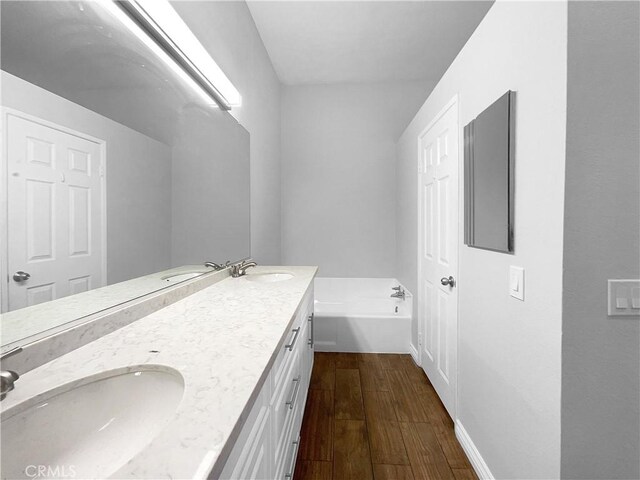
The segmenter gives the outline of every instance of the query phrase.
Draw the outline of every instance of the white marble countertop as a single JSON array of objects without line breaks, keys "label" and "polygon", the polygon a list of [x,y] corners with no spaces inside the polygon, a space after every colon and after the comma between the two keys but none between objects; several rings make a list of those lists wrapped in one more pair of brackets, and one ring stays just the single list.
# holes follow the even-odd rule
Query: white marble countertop
[{"label": "white marble countertop", "polygon": [[36,337],[53,334],[56,330],[68,328],[70,324],[83,319],[83,318],[114,306],[171,286],[176,284],[169,277],[186,273],[195,273],[202,274],[214,271],[202,265],[186,265],[154,273],[129,280],[109,285],[28,307],[0,314],[0,344],[10,346],[26,339],[32,340]]},{"label": "white marble countertop", "polygon": [[16,387],[1,404],[3,412],[25,400],[59,386],[110,370],[149,365],[165,366],[177,370],[184,377],[184,395],[175,415],[149,445],[112,476],[112,478],[205,478],[214,467],[221,468],[241,428],[250,406],[263,383],[304,295],[308,290],[317,271],[317,267],[258,267],[249,270],[249,274],[264,272],[291,272],[295,277],[281,282],[263,283],[248,281],[246,277],[228,278],[25,374],[16,383]]}]

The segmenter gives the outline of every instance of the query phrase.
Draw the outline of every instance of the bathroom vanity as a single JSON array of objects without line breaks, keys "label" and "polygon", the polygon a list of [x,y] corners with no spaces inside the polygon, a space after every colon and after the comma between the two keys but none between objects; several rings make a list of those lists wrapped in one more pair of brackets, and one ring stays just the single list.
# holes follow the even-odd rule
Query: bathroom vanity
[{"label": "bathroom vanity", "polygon": [[[72,472],[79,478],[292,478],[313,360],[313,281],[317,267],[256,267],[240,278],[227,277],[204,289],[22,375],[2,404],[3,443],[2,478],[25,478],[27,465],[44,465]],[[44,446],[35,449],[36,440]]]},{"label": "bathroom vanity", "polygon": [[309,385],[313,361],[314,342],[313,335],[313,291],[312,286],[304,296],[292,323],[287,330],[284,343],[280,344],[274,352],[274,361],[254,403],[242,430],[225,465],[221,478],[226,479],[272,479],[289,479],[293,478],[300,436],[300,431]]}]

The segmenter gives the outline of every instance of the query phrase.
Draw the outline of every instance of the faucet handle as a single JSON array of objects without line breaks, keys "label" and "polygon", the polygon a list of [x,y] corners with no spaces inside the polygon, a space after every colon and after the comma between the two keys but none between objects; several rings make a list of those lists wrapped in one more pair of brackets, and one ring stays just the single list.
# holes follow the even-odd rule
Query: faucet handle
[{"label": "faucet handle", "polygon": [[393,290],[400,292],[402,290],[402,286],[400,285],[399,285],[395,287],[392,287],[392,291]]},{"label": "faucet handle", "polygon": [[4,400],[9,392],[15,388],[14,382],[18,380],[19,376],[16,372],[12,371],[0,371],[0,401]]},{"label": "faucet handle", "polygon": [[242,261],[231,266],[231,277],[236,278],[245,275],[248,268],[257,266],[256,262],[252,260],[242,260]]},{"label": "faucet handle", "polygon": [[[14,371],[6,370],[2,370],[0,373],[0,401],[4,400],[9,392],[14,389],[14,383],[19,379],[19,374]],[[22,347],[17,347],[7,351],[0,355],[0,360],[3,360],[12,355],[18,353],[22,351]]]},{"label": "faucet handle", "polygon": [[209,261],[208,261],[204,263],[205,268],[206,267],[215,269],[214,270],[214,271],[218,271],[223,269],[230,265],[228,261],[225,265]]}]

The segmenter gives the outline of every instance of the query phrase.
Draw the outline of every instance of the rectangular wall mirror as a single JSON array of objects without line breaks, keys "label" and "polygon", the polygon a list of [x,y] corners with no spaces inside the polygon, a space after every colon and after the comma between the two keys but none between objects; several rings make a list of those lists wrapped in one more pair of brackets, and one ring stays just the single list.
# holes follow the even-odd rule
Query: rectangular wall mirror
[{"label": "rectangular wall mirror", "polygon": [[1,92],[3,149],[0,176],[2,182],[1,247],[2,341],[3,347],[61,327],[97,312],[213,270],[203,263],[236,261],[250,256],[250,220],[249,133],[158,50],[158,46],[131,28],[131,22],[113,2],[47,2],[1,1]]},{"label": "rectangular wall mirror", "polygon": [[514,175],[515,119],[515,92],[509,91],[481,113],[464,128],[464,168],[465,242],[468,246],[500,252],[512,253],[514,249]]}]

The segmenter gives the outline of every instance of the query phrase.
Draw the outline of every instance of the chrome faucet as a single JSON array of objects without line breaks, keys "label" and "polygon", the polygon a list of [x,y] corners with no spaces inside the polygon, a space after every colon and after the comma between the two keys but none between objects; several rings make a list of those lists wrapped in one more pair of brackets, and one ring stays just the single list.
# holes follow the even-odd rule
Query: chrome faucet
[{"label": "chrome faucet", "polygon": [[[4,399],[10,391],[14,389],[14,384],[19,378],[19,374],[14,371],[8,370],[2,370],[0,373],[0,401],[4,400]],[[1,361],[14,354],[19,353],[23,349],[20,347],[16,347],[6,352],[0,356],[0,361]]]},{"label": "chrome faucet", "polygon": [[392,295],[391,293],[390,297],[395,298],[405,299],[405,292],[402,286],[398,285],[397,287],[392,287],[392,290],[396,291]]},{"label": "chrome faucet", "polygon": [[246,270],[251,267],[256,267],[257,263],[253,261],[242,261],[241,263],[235,264],[231,266],[231,275],[233,278],[237,278],[246,274]]},{"label": "chrome faucet", "polygon": [[231,262],[227,261],[224,265],[215,263],[215,262],[208,261],[204,263],[204,267],[213,268],[215,272],[223,269],[229,266]]}]

